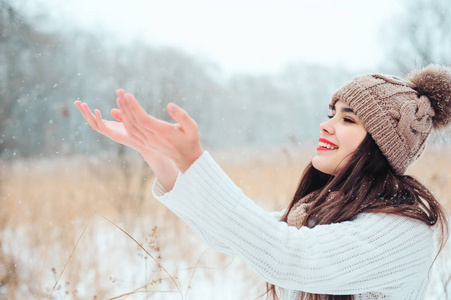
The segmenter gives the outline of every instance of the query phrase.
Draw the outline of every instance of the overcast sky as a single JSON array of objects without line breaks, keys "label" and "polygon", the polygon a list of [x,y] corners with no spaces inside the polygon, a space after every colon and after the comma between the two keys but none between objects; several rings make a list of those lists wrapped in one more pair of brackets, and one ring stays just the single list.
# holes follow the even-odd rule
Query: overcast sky
[{"label": "overcast sky", "polygon": [[288,62],[295,61],[319,62],[326,64],[342,65],[349,68],[373,68],[379,64],[383,56],[379,43],[381,42],[380,27],[401,10],[401,0],[383,0],[373,1],[351,0],[201,0],[47,0],[50,6],[49,12],[60,22],[79,24],[92,30],[101,28],[114,33],[118,40],[127,42],[135,38],[144,39],[155,45],[170,45],[190,53],[203,56],[219,64],[225,71],[264,72],[275,72]]}]

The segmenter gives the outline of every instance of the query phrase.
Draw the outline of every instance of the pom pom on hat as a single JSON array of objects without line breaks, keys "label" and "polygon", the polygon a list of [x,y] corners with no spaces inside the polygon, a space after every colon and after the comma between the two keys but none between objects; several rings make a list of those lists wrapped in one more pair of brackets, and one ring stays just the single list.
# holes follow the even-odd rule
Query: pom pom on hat
[{"label": "pom pom on hat", "polygon": [[428,98],[435,113],[435,115],[432,119],[432,124],[434,129],[438,130],[446,128],[451,122],[451,68],[443,66],[434,65],[430,65],[425,68],[413,71],[408,75],[407,80],[413,83],[413,87],[420,95],[424,95]]}]

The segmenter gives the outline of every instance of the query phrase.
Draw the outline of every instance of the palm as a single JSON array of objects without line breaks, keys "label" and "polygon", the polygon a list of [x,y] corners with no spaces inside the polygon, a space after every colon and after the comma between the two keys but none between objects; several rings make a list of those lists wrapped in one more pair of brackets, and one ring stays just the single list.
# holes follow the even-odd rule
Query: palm
[{"label": "palm", "polygon": [[114,121],[102,120],[105,126],[103,130],[102,131],[98,130],[99,132],[100,133],[117,142],[133,148],[136,148],[137,145],[132,141],[125,128],[123,123],[121,122]]}]

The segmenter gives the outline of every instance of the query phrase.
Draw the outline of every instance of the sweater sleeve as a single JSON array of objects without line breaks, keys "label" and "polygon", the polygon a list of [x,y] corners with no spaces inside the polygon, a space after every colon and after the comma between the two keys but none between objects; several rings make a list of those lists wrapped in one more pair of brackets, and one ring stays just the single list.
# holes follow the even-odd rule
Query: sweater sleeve
[{"label": "sweater sleeve", "polygon": [[258,274],[267,281],[285,289],[306,291],[311,293],[332,294],[358,294],[368,292],[377,292],[391,294],[410,284],[418,275],[427,273],[433,259],[433,235],[431,229],[420,221],[393,215],[371,213],[358,215],[354,220],[309,228],[305,227],[298,229],[278,220],[273,214],[265,211],[251,200],[238,188],[209,155],[206,151],[184,174],[180,175],[172,191],[168,193],[156,182],[153,190],[155,197],[186,222],[208,245],[217,250],[242,257]]}]

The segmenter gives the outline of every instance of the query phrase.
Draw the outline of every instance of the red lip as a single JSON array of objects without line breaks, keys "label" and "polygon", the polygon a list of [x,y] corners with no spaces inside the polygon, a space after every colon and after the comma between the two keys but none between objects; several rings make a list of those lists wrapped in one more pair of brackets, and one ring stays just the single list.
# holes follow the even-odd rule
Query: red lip
[{"label": "red lip", "polygon": [[323,142],[331,145],[335,147],[339,147],[337,145],[333,143],[326,139],[322,138],[321,139],[320,137],[319,142]]}]

